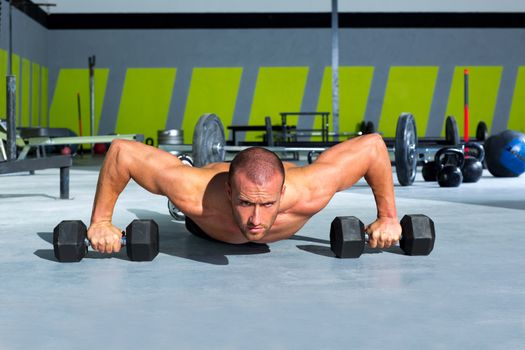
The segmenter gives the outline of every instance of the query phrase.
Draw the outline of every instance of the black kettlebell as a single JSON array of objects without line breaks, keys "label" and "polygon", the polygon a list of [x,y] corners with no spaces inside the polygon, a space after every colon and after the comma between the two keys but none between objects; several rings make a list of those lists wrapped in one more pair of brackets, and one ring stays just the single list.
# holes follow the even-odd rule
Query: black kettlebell
[{"label": "black kettlebell", "polygon": [[437,169],[435,161],[430,161],[426,163],[425,163],[422,168],[422,174],[424,181],[436,181],[437,179]]},{"label": "black kettlebell", "polygon": [[473,183],[479,181],[482,175],[483,171],[483,162],[485,155],[484,147],[480,144],[475,142],[468,142],[463,145],[465,155],[464,164],[461,170],[463,177],[463,182],[468,183]]},{"label": "black kettlebell", "polygon": [[464,155],[462,151],[456,148],[449,147],[439,149],[435,156],[435,162],[437,169],[437,181],[441,187],[457,187],[463,182],[463,176],[460,169],[463,167],[464,161]]}]

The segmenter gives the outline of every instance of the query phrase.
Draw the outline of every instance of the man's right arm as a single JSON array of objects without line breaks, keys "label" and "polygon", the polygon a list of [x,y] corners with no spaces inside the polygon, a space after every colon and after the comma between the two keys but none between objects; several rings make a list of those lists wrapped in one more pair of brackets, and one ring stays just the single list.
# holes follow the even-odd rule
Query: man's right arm
[{"label": "man's right arm", "polygon": [[170,191],[170,184],[174,182],[169,177],[181,172],[174,169],[176,167],[186,168],[178,158],[168,153],[135,141],[115,140],[110,147],[100,171],[92,210],[91,223],[88,233],[93,249],[108,253],[119,251],[120,245],[121,231],[112,224],[113,211],[118,198],[128,183],[132,179],[148,191],[156,194],[165,195]]}]

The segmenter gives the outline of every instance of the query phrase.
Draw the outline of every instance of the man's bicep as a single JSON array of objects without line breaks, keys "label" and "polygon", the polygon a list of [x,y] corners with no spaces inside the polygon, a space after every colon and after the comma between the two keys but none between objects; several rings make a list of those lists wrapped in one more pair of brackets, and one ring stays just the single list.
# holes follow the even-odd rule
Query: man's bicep
[{"label": "man's bicep", "polygon": [[167,152],[156,148],[138,143],[125,143],[126,148],[120,161],[125,164],[124,168],[128,169],[132,179],[145,189],[156,194],[164,194],[170,181],[171,176],[178,173],[175,169],[183,167],[183,163],[178,158]]},{"label": "man's bicep", "polygon": [[159,178],[159,186],[162,190],[163,194],[180,210],[186,213],[190,211],[198,210],[202,206],[203,186],[203,169],[195,168],[183,164],[167,168]]}]

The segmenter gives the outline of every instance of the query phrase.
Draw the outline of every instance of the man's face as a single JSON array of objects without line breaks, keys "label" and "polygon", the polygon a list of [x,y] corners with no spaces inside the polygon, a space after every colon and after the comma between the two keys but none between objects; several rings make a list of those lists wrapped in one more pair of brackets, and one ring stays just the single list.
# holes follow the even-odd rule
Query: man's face
[{"label": "man's face", "polygon": [[242,171],[235,175],[231,184],[226,182],[226,190],[232,204],[232,210],[234,218],[242,233],[248,241],[257,241],[263,238],[268,232],[275,221],[279,210],[280,201],[285,191],[285,187],[282,183],[282,177],[277,174],[269,181],[263,185],[258,185],[248,179]]}]

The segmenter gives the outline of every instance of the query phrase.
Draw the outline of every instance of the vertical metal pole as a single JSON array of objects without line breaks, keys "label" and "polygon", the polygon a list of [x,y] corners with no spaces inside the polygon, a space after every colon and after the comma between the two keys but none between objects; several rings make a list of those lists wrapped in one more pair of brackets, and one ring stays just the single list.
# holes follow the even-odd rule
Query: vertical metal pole
[{"label": "vertical metal pole", "polygon": [[[89,65],[89,81],[90,103],[90,128],[91,130],[90,135],[95,137],[95,94],[94,79],[95,55],[89,57],[88,61]],[[91,150],[91,154],[94,154],[94,144],[92,144]]]},{"label": "vertical metal pole", "polygon": [[12,6],[10,1],[9,3],[9,12],[8,17],[9,37],[8,68],[8,74],[6,77],[6,110],[7,122],[6,120],[7,128],[7,160],[16,160],[16,122],[15,118],[16,110],[15,102],[16,94],[16,77],[12,75]]},{"label": "vertical metal pole", "polygon": [[468,69],[464,69],[464,142],[468,142],[469,140],[469,86],[468,82],[469,78],[469,71]]},{"label": "vertical metal pole", "polygon": [[15,104],[16,92],[16,77],[12,75],[6,75],[6,86],[7,91],[6,98],[7,132],[7,160],[16,160],[16,125],[15,116],[16,108]]},{"label": "vertical metal pole", "polygon": [[331,45],[332,49],[332,99],[333,131],[335,134],[334,141],[338,141],[339,127],[339,70],[338,72],[339,64],[339,44],[338,21],[338,0],[332,0],[332,14],[331,19],[332,27],[331,25],[332,37]]},{"label": "vertical metal pole", "polygon": [[70,180],[69,167],[61,167],[60,170],[60,199],[69,199],[69,184]]},{"label": "vertical metal pole", "polygon": [[12,1],[9,2],[8,21],[8,55],[9,53],[8,60],[8,75],[12,75],[12,24]]}]

